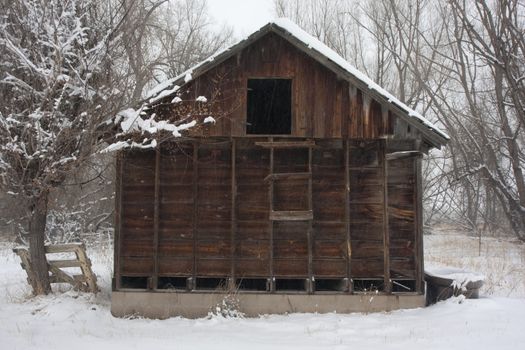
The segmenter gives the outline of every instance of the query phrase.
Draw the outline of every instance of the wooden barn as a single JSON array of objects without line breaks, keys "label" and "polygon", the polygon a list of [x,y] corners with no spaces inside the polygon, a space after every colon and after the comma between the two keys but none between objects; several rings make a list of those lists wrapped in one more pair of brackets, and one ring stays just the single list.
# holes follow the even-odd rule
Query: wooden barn
[{"label": "wooden barn", "polygon": [[330,312],[373,311],[424,306],[425,302],[423,269],[421,157],[427,150],[446,144],[448,136],[355,69],[337,54],[286,19],[280,19],[266,25],[252,35],[157,88],[146,109],[158,118],[169,118],[177,101],[175,91],[184,91],[183,99],[204,100],[201,96],[218,101],[209,111],[220,109],[224,113],[214,124],[188,131],[180,137],[167,139],[150,150],[133,149],[120,152],[117,158],[117,172],[115,250],[112,313],[118,316],[133,314],[162,318],[177,315],[192,317],[204,316],[225,298],[234,299],[240,311],[248,315],[294,312]]}]

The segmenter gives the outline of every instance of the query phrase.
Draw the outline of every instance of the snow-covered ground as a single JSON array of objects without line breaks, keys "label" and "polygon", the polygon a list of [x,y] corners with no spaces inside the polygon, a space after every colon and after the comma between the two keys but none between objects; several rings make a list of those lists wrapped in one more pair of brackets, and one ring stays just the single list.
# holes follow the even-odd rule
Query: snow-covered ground
[{"label": "snow-covered ground", "polygon": [[482,290],[482,298],[475,300],[452,299],[427,308],[374,314],[301,314],[264,316],[252,319],[212,317],[195,320],[173,318],[168,320],[122,319],[112,317],[109,311],[110,303],[111,248],[89,251],[102,291],[96,295],[74,292],[65,287],[46,297],[29,298],[29,288],[25,282],[25,276],[19,265],[18,258],[11,253],[12,244],[0,243],[0,349],[147,349],[288,349],[292,348],[315,349],[385,348],[390,349],[521,349],[525,341],[522,322],[525,315],[525,245],[507,241],[486,239],[479,257],[476,240],[457,234],[440,234],[425,237],[427,266],[456,266],[480,272],[488,278],[487,288]]}]

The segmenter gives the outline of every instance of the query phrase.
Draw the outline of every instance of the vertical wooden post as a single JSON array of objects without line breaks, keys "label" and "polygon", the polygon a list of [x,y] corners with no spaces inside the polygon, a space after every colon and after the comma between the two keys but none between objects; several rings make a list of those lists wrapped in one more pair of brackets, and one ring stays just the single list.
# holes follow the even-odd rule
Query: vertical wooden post
[{"label": "vertical wooden post", "polygon": [[187,286],[191,289],[194,289],[196,285],[197,249],[197,231],[198,209],[198,144],[196,140],[193,144],[193,171],[192,173],[193,177],[192,182],[193,190],[192,188],[193,196],[193,212],[192,225],[193,247],[193,257],[192,280],[192,286]]},{"label": "vertical wooden post", "polygon": [[382,140],[380,144],[383,174],[383,218],[383,230],[384,252],[384,290],[387,294],[391,292],[390,265],[390,237],[389,232],[388,209],[388,170],[386,156],[386,141]]},{"label": "vertical wooden post", "polygon": [[[274,222],[271,220],[269,220],[269,235],[270,255],[269,259],[270,259],[269,263],[270,275],[269,286],[270,292],[275,292],[274,273],[274,245],[273,228]],[[269,180],[269,213],[271,214],[273,211],[273,202],[274,182]],[[274,147],[270,147],[270,170],[269,174],[274,174]],[[273,137],[269,137],[269,142],[273,142]]]},{"label": "vertical wooden post", "polygon": [[346,243],[346,270],[347,288],[349,292],[353,292],[353,288],[351,268],[351,257],[352,253],[351,246],[350,218],[350,186],[349,159],[350,155],[349,146],[349,141],[345,140],[343,143],[344,151],[345,173],[345,201],[344,205],[345,209],[345,215]]},{"label": "vertical wooden post", "polygon": [[235,288],[235,283],[236,279],[235,272],[236,232],[236,197],[237,193],[236,176],[236,141],[233,137],[231,140],[231,242],[230,240],[231,248],[231,270],[230,274],[231,282],[230,288]]},{"label": "vertical wooden post", "polygon": [[416,176],[415,183],[414,199],[416,204],[415,207],[415,252],[414,256],[415,260],[416,276],[416,291],[420,293],[424,293],[424,284],[423,277],[424,266],[423,243],[422,218],[422,180],[421,167],[422,155],[419,155],[414,162],[415,169],[414,170]]},{"label": "vertical wooden post", "polygon": [[153,245],[154,271],[152,279],[152,288],[157,290],[158,284],[158,268],[159,233],[159,228],[160,190],[160,170],[161,156],[160,143],[155,150],[155,163],[154,204],[154,224]]},{"label": "vertical wooden post", "polygon": [[98,288],[96,282],[96,277],[92,270],[91,262],[88,258],[85,251],[85,244],[80,244],[82,245],[77,246],[75,250],[76,257],[80,264],[80,268],[84,277],[85,275],[86,281],[85,281],[87,288],[87,290],[93,293],[98,293]]},{"label": "vertical wooden post", "polygon": [[121,287],[120,258],[121,254],[121,239],[120,239],[122,223],[122,177],[123,171],[124,155],[123,151],[118,151],[116,158],[116,172],[115,195],[115,217],[114,246],[114,274],[115,282],[114,286],[115,290],[119,290]]},{"label": "vertical wooden post", "polygon": [[[313,243],[312,230],[313,232],[312,223],[313,220],[309,220],[308,223],[307,234],[308,256],[308,288],[307,292],[313,293],[314,289],[313,282]],[[312,170],[312,156],[313,150],[311,146],[308,149],[308,170],[307,170],[310,175],[308,178],[308,210],[313,211],[312,186],[312,179],[313,175]]]}]

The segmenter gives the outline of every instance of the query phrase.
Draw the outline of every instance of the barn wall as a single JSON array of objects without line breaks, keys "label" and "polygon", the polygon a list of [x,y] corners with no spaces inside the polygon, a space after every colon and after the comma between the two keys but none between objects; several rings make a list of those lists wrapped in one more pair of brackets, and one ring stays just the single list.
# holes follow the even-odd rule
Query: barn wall
[{"label": "barn wall", "polygon": [[[393,131],[393,120],[397,118],[384,109],[379,102],[371,98],[363,91],[351,85],[348,81],[338,78],[336,74],[295,47],[277,34],[269,33],[232,57],[217,65],[188,84],[184,89],[187,93],[183,94],[183,98],[191,101],[202,95],[214,102],[209,113],[219,117],[216,124],[205,131],[201,130],[192,132],[193,136],[205,135],[212,136],[246,136],[246,108],[247,78],[292,78],[292,131],[290,136],[300,137],[333,138],[374,139],[388,135]],[[164,118],[174,114],[179,107],[168,103],[158,108],[156,112]],[[167,102],[173,98],[168,96]]]},{"label": "barn wall", "polygon": [[[117,206],[117,220],[115,272],[117,288],[166,288],[214,289],[232,283],[246,283],[246,289],[266,290],[266,279],[274,278],[286,288],[309,288],[300,281],[314,278],[318,287],[339,292],[377,290],[391,292],[390,278],[413,281],[419,278],[416,208],[414,204],[417,163],[413,158],[385,162],[385,141],[340,141],[318,140],[311,153],[313,221],[270,221],[270,190],[265,179],[270,173],[270,150],[255,145],[256,139],[211,139],[166,145],[160,151],[132,151],[121,154]],[[273,211],[306,210],[309,204],[308,183],[305,179],[284,179],[273,183]],[[308,171],[308,149],[303,149],[274,150],[274,173],[295,173]]]}]

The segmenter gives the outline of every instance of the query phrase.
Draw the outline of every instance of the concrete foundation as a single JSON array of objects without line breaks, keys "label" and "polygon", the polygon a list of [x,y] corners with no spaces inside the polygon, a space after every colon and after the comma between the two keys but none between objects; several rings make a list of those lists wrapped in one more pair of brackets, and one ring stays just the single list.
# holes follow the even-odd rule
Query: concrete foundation
[{"label": "concrete foundation", "polygon": [[257,293],[241,293],[237,294],[190,292],[183,293],[173,292],[113,291],[112,295],[111,312],[114,316],[120,317],[132,315],[138,315],[150,318],[164,319],[175,316],[194,318],[204,317],[227,297],[234,297],[239,306],[239,310],[249,317],[254,317],[265,314],[306,313],[323,313],[336,312],[340,313],[363,312],[363,313],[395,310],[399,309],[416,308],[425,306],[425,295],[419,294],[402,294],[396,295],[374,294],[279,294]]}]

